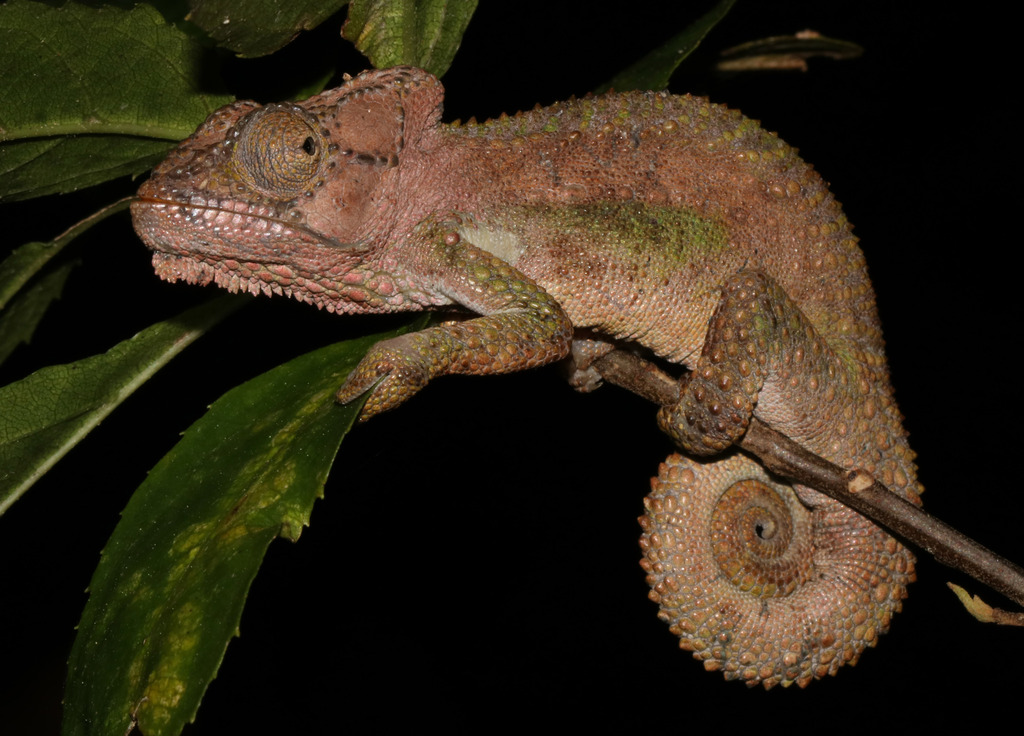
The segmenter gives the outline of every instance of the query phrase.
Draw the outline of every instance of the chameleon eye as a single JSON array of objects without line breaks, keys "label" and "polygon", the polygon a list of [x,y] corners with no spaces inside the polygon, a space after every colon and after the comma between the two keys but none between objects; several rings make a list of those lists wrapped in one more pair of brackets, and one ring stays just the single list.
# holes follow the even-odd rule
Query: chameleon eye
[{"label": "chameleon eye", "polygon": [[312,189],[323,167],[325,147],[323,137],[313,119],[294,107],[270,106],[255,111],[241,121],[233,158],[234,171],[248,184],[265,194],[276,199],[290,199]]}]

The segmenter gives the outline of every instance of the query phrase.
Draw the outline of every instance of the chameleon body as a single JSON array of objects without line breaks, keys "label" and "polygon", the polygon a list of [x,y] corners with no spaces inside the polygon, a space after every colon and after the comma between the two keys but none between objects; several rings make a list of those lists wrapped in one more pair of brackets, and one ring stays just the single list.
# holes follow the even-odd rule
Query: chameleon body
[{"label": "chameleon body", "polygon": [[821,178],[786,143],[736,112],[694,97],[654,93],[613,94],[572,101],[480,124],[441,124],[443,89],[434,77],[415,68],[370,71],[305,102],[267,105],[239,101],[216,112],[154,171],[132,208],[136,230],[154,253],[154,268],[162,278],[289,296],[344,314],[458,307],[472,316],[381,343],[366,356],[338,393],[344,403],[372,389],[361,418],[395,407],[439,374],[510,372],[561,360],[576,346],[578,386],[589,387],[588,362],[615,346],[633,344],[685,368],[678,405],[660,409],[659,425],[692,459],[674,455],[662,466],[643,516],[642,561],[663,619],[705,666],[754,685],[805,684],[855,660],[886,631],[914,575],[912,554],[856,513],[805,487],[783,485],[746,457],[728,451],[754,416],[840,466],[864,468],[896,492],[916,502],[921,490],[889,383],[872,289],[852,229]]}]

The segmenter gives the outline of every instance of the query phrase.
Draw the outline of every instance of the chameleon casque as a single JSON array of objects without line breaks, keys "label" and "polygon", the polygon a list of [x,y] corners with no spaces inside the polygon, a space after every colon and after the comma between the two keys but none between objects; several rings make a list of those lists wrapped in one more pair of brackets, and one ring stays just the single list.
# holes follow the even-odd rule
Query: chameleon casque
[{"label": "chameleon casque", "polygon": [[659,426],[690,456],[673,455],[662,465],[641,520],[643,562],[662,619],[705,667],[752,685],[805,684],[853,662],[887,630],[914,576],[913,554],[857,513],[806,487],[784,484],[729,447],[743,435],[753,415],[843,468],[864,468],[895,492],[917,503],[920,485],[891,390],[871,285],[852,229],[822,179],[782,140],[736,112],[698,98],[660,93],[611,94],[572,101],[480,124],[441,124],[443,89],[437,78],[411,67],[366,72],[304,102],[262,105],[244,100],[220,109],[158,167],[132,206],[133,220],[160,277],[264,294],[283,294],[342,314],[459,308],[469,316],[377,344],[339,390],[344,403],[370,391],[361,419],[396,407],[438,375],[503,373],[551,363],[575,353],[577,386],[594,386],[588,363],[616,346],[635,345],[684,368],[679,403],[659,410]]}]

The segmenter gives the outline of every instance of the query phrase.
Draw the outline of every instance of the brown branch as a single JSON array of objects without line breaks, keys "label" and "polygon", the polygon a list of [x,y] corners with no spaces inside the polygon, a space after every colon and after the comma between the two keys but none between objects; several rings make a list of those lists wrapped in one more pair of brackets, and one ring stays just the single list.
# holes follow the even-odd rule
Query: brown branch
[{"label": "brown branch", "polygon": [[[858,469],[846,470],[808,451],[786,436],[753,417],[750,427],[738,444],[745,451],[757,457],[767,469],[779,475],[819,491],[854,509],[878,525],[929,553],[940,562],[967,574],[1024,607],[1024,569],[994,553],[911,503],[894,494],[865,471]],[[679,383],[651,363],[630,353],[616,350],[596,361],[593,366],[606,380],[660,405],[671,405],[678,401]]]}]

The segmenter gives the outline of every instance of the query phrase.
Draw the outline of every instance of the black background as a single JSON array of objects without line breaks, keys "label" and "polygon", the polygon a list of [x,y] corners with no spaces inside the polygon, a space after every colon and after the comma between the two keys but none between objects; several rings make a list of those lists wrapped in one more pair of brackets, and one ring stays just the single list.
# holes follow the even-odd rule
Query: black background
[{"label": "black background", "polygon": [[[299,544],[275,542],[252,589],[240,630],[189,734],[441,729],[493,731],[521,726],[712,731],[768,725],[839,733],[872,728],[987,727],[1018,705],[1024,632],[973,623],[943,584],[964,578],[923,559],[910,596],[888,635],[855,666],[804,690],[750,690],[701,669],[657,619],[639,565],[637,520],[650,475],[672,447],[655,429],[652,408],[614,388],[577,396],[549,369],[509,377],[443,379],[400,410],[357,429],[344,443],[328,485]],[[698,93],[740,109],[799,148],[831,184],[861,239],[878,297],[896,392],[919,460],[928,510],[1017,561],[1024,561],[1017,461],[1020,293],[1020,123],[1013,19],[979,14],[981,6],[942,11],[929,3],[854,2],[741,2],[672,80],[672,91]],[[99,552],[132,490],[187,426],[225,389],[309,349],[397,324],[392,318],[337,318],[284,299],[258,299],[144,386],[1,519],[0,733],[56,733],[66,658]],[[585,93],[703,12],[707,3],[635,2],[605,10],[592,3],[482,3],[446,80],[446,119],[485,118]],[[83,264],[33,342],[4,367],[3,380],[17,379],[40,365],[85,358],[209,295],[205,291],[156,281],[146,253],[122,217],[76,248]],[[853,61],[812,60],[809,73],[712,74],[718,50],[751,39],[806,29],[863,44],[866,54]],[[0,209],[7,237],[51,237],[90,207],[67,196]],[[244,82],[244,93],[271,102],[275,82]],[[367,62],[338,45],[342,69],[358,72]],[[303,37],[293,45],[296,62],[323,39]],[[240,62],[237,74],[251,77],[267,62]]]}]

